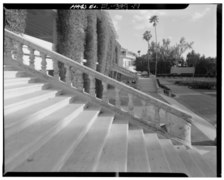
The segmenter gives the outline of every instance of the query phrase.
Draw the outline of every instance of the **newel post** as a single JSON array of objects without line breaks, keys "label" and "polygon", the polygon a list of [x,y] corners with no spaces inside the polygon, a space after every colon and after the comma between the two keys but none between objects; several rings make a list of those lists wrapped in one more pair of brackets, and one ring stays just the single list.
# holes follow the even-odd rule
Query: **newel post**
[{"label": "newel post", "polygon": [[167,132],[172,136],[177,138],[181,140],[185,145],[186,146],[191,148],[191,124],[190,117],[185,117],[181,116],[177,117],[177,116],[172,114],[168,112],[165,113],[167,113],[166,116],[166,118],[169,118],[165,120],[167,121],[166,126]]}]

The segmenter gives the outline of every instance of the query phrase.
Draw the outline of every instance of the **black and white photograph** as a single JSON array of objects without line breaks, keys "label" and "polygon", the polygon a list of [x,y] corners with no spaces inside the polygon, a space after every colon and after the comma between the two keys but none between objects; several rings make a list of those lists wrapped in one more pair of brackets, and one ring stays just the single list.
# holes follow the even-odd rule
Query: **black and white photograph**
[{"label": "black and white photograph", "polygon": [[79,176],[98,177],[221,177],[221,108],[222,22],[222,4],[215,3],[165,4],[99,4],[95,3],[51,4],[17,4],[3,3],[3,42],[2,71],[3,79],[3,139],[3,168],[2,177],[19,177],[23,176],[40,177],[59,177],[63,176],[75,177]]}]

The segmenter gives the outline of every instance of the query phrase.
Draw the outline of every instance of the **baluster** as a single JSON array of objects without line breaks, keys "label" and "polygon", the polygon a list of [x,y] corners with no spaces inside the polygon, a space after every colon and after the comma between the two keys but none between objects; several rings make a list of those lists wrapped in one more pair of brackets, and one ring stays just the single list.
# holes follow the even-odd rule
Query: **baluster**
[{"label": "baluster", "polygon": [[6,62],[8,60],[12,60],[12,54],[13,46],[13,42],[11,38],[6,37],[5,39],[4,48],[4,62]]},{"label": "baluster", "polygon": [[160,127],[160,115],[159,114],[160,108],[156,106],[154,106],[154,108],[155,114],[154,119],[156,123],[156,126],[159,127]]},{"label": "baluster", "polygon": [[76,84],[77,89],[81,91],[82,93],[83,91],[83,84],[84,86],[83,77],[83,73],[79,70],[77,70],[76,73],[76,79],[77,77],[76,82],[77,86]]},{"label": "baluster", "polygon": [[47,63],[46,58],[46,54],[42,53],[40,53],[42,59],[41,64],[41,70],[46,73],[46,70],[47,66],[46,68]]},{"label": "baluster", "polygon": [[95,78],[93,76],[89,76],[90,83],[90,87],[89,92],[90,95],[95,97],[96,96],[95,91]]},{"label": "baluster", "polygon": [[141,100],[142,106],[143,107],[142,110],[141,118],[144,120],[148,119],[147,118],[147,103],[143,100]]},{"label": "baluster", "polygon": [[109,101],[107,94],[107,89],[108,91],[107,87],[107,83],[106,83],[102,81],[103,88],[103,92],[102,99],[104,102],[108,103]]},{"label": "baluster", "polygon": [[128,112],[133,115],[134,113],[134,108],[133,99],[133,95],[129,93],[128,96],[129,99],[128,104]]},{"label": "baluster", "polygon": [[22,47],[23,49],[23,44],[20,42],[16,42],[16,57],[17,61],[22,62],[23,62],[23,52]]},{"label": "baluster", "polygon": [[59,80],[60,76],[59,78],[59,73],[58,60],[52,59],[53,61],[53,68],[54,72],[53,75],[55,79]]},{"label": "baluster", "polygon": [[119,90],[116,86],[115,89],[115,106],[118,108],[120,108],[121,103],[120,100],[120,95],[119,97],[120,88]]},{"label": "baluster", "polygon": [[65,80],[68,85],[71,85],[71,73],[70,66],[67,64],[65,64],[66,72],[66,73],[65,77],[66,75]]},{"label": "baluster", "polygon": [[29,62],[29,66],[34,69],[35,69],[35,60],[34,62],[35,58],[34,51],[35,51],[32,47],[28,47],[29,51],[30,51]]}]

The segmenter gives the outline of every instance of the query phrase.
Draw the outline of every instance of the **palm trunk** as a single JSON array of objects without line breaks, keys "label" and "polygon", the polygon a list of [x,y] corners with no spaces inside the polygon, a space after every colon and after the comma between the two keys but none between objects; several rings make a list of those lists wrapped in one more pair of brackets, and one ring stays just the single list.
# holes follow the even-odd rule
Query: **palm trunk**
[{"label": "palm trunk", "polygon": [[148,75],[150,78],[150,70],[149,57],[149,49],[150,45],[148,40],[148,53],[147,51],[148,57]]},{"label": "palm trunk", "polygon": [[156,26],[155,27],[155,31],[156,45],[156,57],[155,70],[155,76],[157,76],[157,39]]}]

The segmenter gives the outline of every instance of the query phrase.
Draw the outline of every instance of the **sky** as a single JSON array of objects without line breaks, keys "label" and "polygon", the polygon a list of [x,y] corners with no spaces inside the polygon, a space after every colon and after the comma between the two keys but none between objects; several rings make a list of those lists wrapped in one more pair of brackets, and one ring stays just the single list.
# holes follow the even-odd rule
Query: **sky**
[{"label": "sky", "polygon": [[[152,24],[149,23],[149,18],[154,15],[157,15],[159,18],[159,22],[157,25],[157,36],[158,42],[162,43],[162,39],[167,39],[168,37],[171,41],[171,45],[178,43],[181,37],[185,37],[187,42],[194,42],[193,46],[193,50],[198,53],[207,57],[216,57],[216,8],[216,4],[190,4],[186,9],[176,10],[109,10],[113,23],[118,35],[118,40],[122,47],[136,53],[139,49],[141,51],[141,55],[147,53],[147,42],[143,38],[143,33],[147,30],[151,31],[152,37],[150,41],[155,41],[155,30]],[[184,59],[187,53],[192,50],[189,50],[183,54]]]}]

